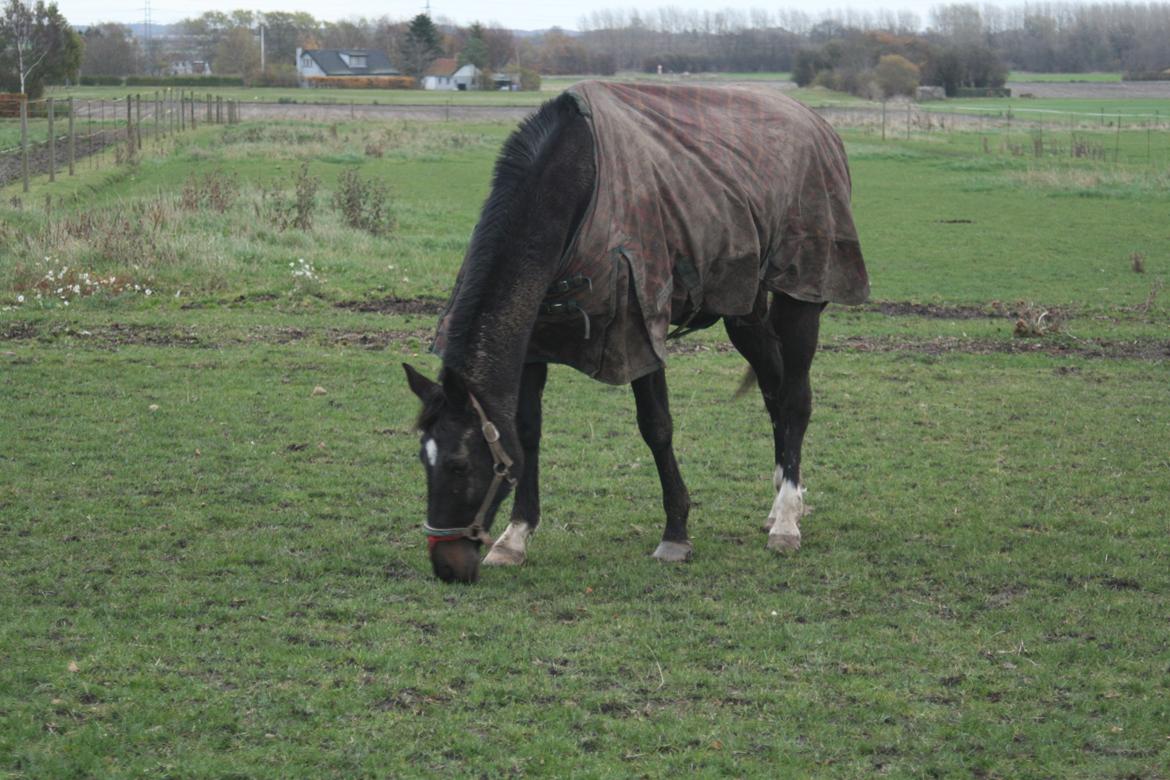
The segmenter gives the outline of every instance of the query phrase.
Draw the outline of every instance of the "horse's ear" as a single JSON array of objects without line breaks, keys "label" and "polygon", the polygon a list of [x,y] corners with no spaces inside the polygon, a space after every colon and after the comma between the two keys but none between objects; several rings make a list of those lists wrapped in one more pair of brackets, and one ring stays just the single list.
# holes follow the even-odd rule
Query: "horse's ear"
[{"label": "horse's ear", "polygon": [[441,373],[442,390],[449,404],[461,408],[467,406],[469,395],[469,390],[465,381],[457,372],[445,368]]},{"label": "horse's ear", "polygon": [[405,371],[408,383],[411,389],[425,405],[437,395],[442,393],[442,389],[439,384],[429,379],[407,363],[402,364]]}]

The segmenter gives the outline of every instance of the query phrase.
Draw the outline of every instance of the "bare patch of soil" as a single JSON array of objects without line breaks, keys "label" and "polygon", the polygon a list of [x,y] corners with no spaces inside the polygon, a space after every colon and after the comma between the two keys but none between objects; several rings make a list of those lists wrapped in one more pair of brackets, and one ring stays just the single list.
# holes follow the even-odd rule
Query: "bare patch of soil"
[{"label": "bare patch of soil", "polygon": [[342,301],[335,303],[335,307],[359,312],[400,315],[438,315],[446,302],[436,299],[419,298],[413,299],[407,299],[394,296],[390,296],[380,299]]},{"label": "bare patch of soil", "polygon": [[[900,353],[936,356],[951,354],[991,355],[996,354],[1043,354],[1053,356],[1109,359],[1170,360],[1170,340],[1149,340],[1127,341],[1100,339],[1071,340],[938,338],[930,339],[910,339],[895,337],[845,337],[833,341],[823,342],[817,347],[820,351],[832,353],[862,352],[867,353]],[[668,353],[684,355],[707,352],[732,353],[736,349],[728,342],[706,344],[694,342],[672,341],[668,343]]]}]

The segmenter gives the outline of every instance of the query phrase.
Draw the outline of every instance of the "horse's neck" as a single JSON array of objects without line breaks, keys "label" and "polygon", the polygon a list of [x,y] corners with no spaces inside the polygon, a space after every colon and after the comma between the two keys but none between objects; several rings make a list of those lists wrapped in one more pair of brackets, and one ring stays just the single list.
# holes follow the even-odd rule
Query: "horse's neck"
[{"label": "horse's neck", "polygon": [[512,230],[485,291],[479,311],[469,330],[463,373],[470,383],[492,398],[500,414],[511,416],[515,412],[520,380],[530,338],[542,302],[558,271],[558,262],[586,209],[592,196],[594,169],[591,137],[583,120],[566,132],[546,165],[534,175],[532,186],[521,195],[517,210],[521,217],[509,219]]}]

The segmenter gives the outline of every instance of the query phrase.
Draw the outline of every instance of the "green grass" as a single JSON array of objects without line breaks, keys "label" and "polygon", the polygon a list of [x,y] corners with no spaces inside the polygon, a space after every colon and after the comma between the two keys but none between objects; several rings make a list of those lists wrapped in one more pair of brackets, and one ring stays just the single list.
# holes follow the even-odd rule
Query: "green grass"
[{"label": "green grass", "polygon": [[[1119,163],[1014,154],[1012,135],[936,134],[883,143],[867,130],[849,130],[855,210],[877,301],[1001,313],[1028,301],[1058,314],[1061,330],[1045,338],[1014,338],[1014,317],[938,318],[829,307],[813,377],[817,404],[806,447],[804,549],[781,559],[766,551],[759,525],[771,504],[770,429],[758,399],[729,400],[744,368],[718,327],[697,335],[669,364],[677,452],[693,498],[694,563],[666,568],[649,559],[663,525],[654,463],[637,433],[631,394],[555,367],[545,396],[544,523],[523,569],[486,571],[476,587],[444,587],[431,577],[420,526],[426,500],[412,422],[417,408],[398,363],[438,369],[426,351],[434,315],[363,313],[334,305],[356,299],[440,297],[449,289],[508,125],[250,123],[202,129],[149,149],[137,166],[86,168],[76,178],[0,190],[0,769],[0,777],[630,776],[1165,777],[1170,755],[1170,630],[1167,626],[1170,402],[1166,360],[1168,247],[1166,178],[1140,158],[1144,137],[1124,135]],[[330,203],[340,173],[350,168],[389,184],[396,229],[377,237],[347,227]],[[287,197],[303,161],[320,183],[311,231],[274,228],[265,215],[266,192]],[[151,286],[62,299],[40,282],[63,266]],[[217,170],[237,183],[228,209],[183,205],[182,190]],[[311,261],[318,279],[294,277],[289,262]],[[1119,359],[1113,351],[1137,346],[1147,359]]]}]

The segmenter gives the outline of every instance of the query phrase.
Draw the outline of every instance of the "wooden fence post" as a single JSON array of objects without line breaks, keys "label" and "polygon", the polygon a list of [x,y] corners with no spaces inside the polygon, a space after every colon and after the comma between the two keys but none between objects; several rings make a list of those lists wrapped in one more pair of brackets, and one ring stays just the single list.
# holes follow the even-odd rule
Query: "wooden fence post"
[{"label": "wooden fence post", "polygon": [[28,145],[28,102],[26,97],[22,98],[20,105],[21,137],[21,160],[23,184],[23,192],[29,192],[29,168]]},{"label": "wooden fence post", "polygon": [[49,181],[54,182],[56,177],[55,174],[56,163],[55,114],[54,98],[48,98],[46,102],[48,125],[48,139]]},{"label": "wooden fence post", "polygon": [[197,129],[196,111],[197,101],[197,97],[195,92],[193,89],[190,96],[190,126],[193,131]]},{"label": "wooden fence post", "polygon": [[186,108],[185,104],[186,94],[185,90],[180,90],[178,96],[179,118],[179,125],[180,131],[186,131]]},{"label": "wooden fence post", "polygon": [[133,158],[136,150],[136,144],[133,123],[132,109],[133,105],[133,96],[127,93],[126,101],[127,140],[128,142],[127,150],[128,154],[128,161]]},{"label": "wooden fence post", "polygon": [[141,97],[140,93],[135,93],[135,141],[136,149],[140,151],[143,147],[141,126],[142,124],[142,118]]},{"label": "wooden fence post", "polygon": [[75,121],[74,117],[75,109],[75,102],[73,97],[69,97],[69,104],[68,131],[68,169],[70,177],[75,175]]}]

